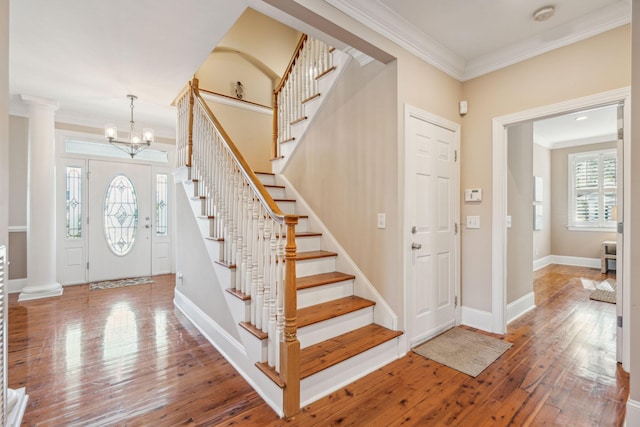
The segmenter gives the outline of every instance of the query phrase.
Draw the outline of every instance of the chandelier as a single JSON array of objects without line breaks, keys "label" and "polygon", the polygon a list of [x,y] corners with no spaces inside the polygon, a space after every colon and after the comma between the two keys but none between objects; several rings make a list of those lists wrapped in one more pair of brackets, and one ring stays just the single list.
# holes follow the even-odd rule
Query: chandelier
[{"label": "chandelier", "polygon": [[131,156],[132,159],[137,154],[150,146],[154,139],[154,134],[153,129],[148,128],[144,128],[142,133],[136,131],[134,116],[134,101],[138,97],[130,94],[126,97],[130,99],[130,107],[131,111],[130,118],[130,128],[128,136],[125,140],[121,141],[117,139],[118,137],[117,128],[115,124],[110,123],[105,125],[105,136],[112,145]]}]

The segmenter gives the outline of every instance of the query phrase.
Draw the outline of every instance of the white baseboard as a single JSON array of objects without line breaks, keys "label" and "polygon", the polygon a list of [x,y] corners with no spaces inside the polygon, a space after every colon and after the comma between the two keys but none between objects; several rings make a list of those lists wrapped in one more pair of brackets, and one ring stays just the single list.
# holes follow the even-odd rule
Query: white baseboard
[{"label": "white baseboard", "polygon": [[576,266],[594,268],[601,269],[601,260],[598,258],[594,258],[576,257],[568,256],[550,255],[551,261],[550,263],[564,265]]},{"label": "white baseboard", "polygon": [[492,332],[493,326],[493,316],[491,312],[481,310],[465,306],[461,306],[461,324],[468,326],[488,332]]},{"label": "white baseboard", "polygon": [[27,278],[22,278],[24,279],[16,279],[8,280],[7,285],[7,292],[10,293],[18,293],[22,292],[23,288],[27,286]]},{"label": "white baseboard", "polygon": [[507,324],[529,311],[535,308],[535,297],[533,291],[506,305],[507,307]]},{"label": "white baseboard", "polygon": [[536,271],[549,265],[553,263],[552,260],[553,259],[551,255],[547,255],[547,256],[537,259],[533,261],[533,271]]},{"label": "white baseboard", "polygon": [[628,398],[626,409],[625,426],[630,427],[640,427],[640,402]]},{"label": "white baseboard", "polygon": [[[225,358],[242,376],[252,387],[279,416],[283,417],[282,400],[282,391],[267,376],[257,370],[252,362],[248,360],[244,347],[216,323],[202,310],[176,288],[174,299],[174,304],[204,336]],[[251,373],[256,371],[257,375],[252,377]]]}]

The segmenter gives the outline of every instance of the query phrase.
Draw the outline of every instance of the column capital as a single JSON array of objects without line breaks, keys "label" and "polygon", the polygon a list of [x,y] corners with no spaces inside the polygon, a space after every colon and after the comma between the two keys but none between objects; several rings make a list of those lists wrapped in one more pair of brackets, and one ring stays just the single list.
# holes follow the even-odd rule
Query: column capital
[{"label": "column capital", "polygon": [[40,107],[49,110],[53,112],[57,111],[59,108],[59,103],[56,101],[44,98],[27,95],[23,94],[21,97],[22,101],[26,104],[31,108],[34,107]]}]

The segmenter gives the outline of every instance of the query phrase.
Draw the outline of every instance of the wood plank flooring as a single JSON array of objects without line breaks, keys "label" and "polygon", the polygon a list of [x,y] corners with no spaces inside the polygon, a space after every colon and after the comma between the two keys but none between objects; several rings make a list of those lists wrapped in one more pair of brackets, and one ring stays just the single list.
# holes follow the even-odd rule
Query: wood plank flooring
[{"label": "wood plank flooring", "polygon": [[233,368],[173,306],[173,276],[156,276],[155,283],[116,289],[89,291],[87,285],[67,287],[62,297],[18,303],[14,293],[9,298],[9,385],[15,388],[25,386],[30,397],[23,425],[71,426],[78,425],[172,426],[176,425],[305,426],[349,425],[360,426],[430,426],[434,425],[489,426],[513,425],[622,426],[629,382],[628,376],[615,362],[615,305],[588,300],[589,292],[582,287],[579,277],[606,278],[598,270],[552,265],[535,273],[536,308],[510,324],[505,339],[515,345],[476,379],[410,352],[407,356],[304,408],[298,416],[287,422],[280,420]]}]

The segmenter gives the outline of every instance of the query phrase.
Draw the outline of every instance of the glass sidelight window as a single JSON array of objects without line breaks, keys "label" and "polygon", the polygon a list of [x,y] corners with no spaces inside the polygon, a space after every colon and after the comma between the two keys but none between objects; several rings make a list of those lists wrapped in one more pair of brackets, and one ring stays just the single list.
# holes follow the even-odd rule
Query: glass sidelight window
[{"label": "glass sidelight window", "polygon": [[80,167],[72,166],[70,167],[66,167],[66,239],[82,239],[82,170]]},{"label": "glass sidelight window", "polygon": [[168,174],[156,174],[156,202],[155,206],[156,222],[156,236],[168,236]]}]

